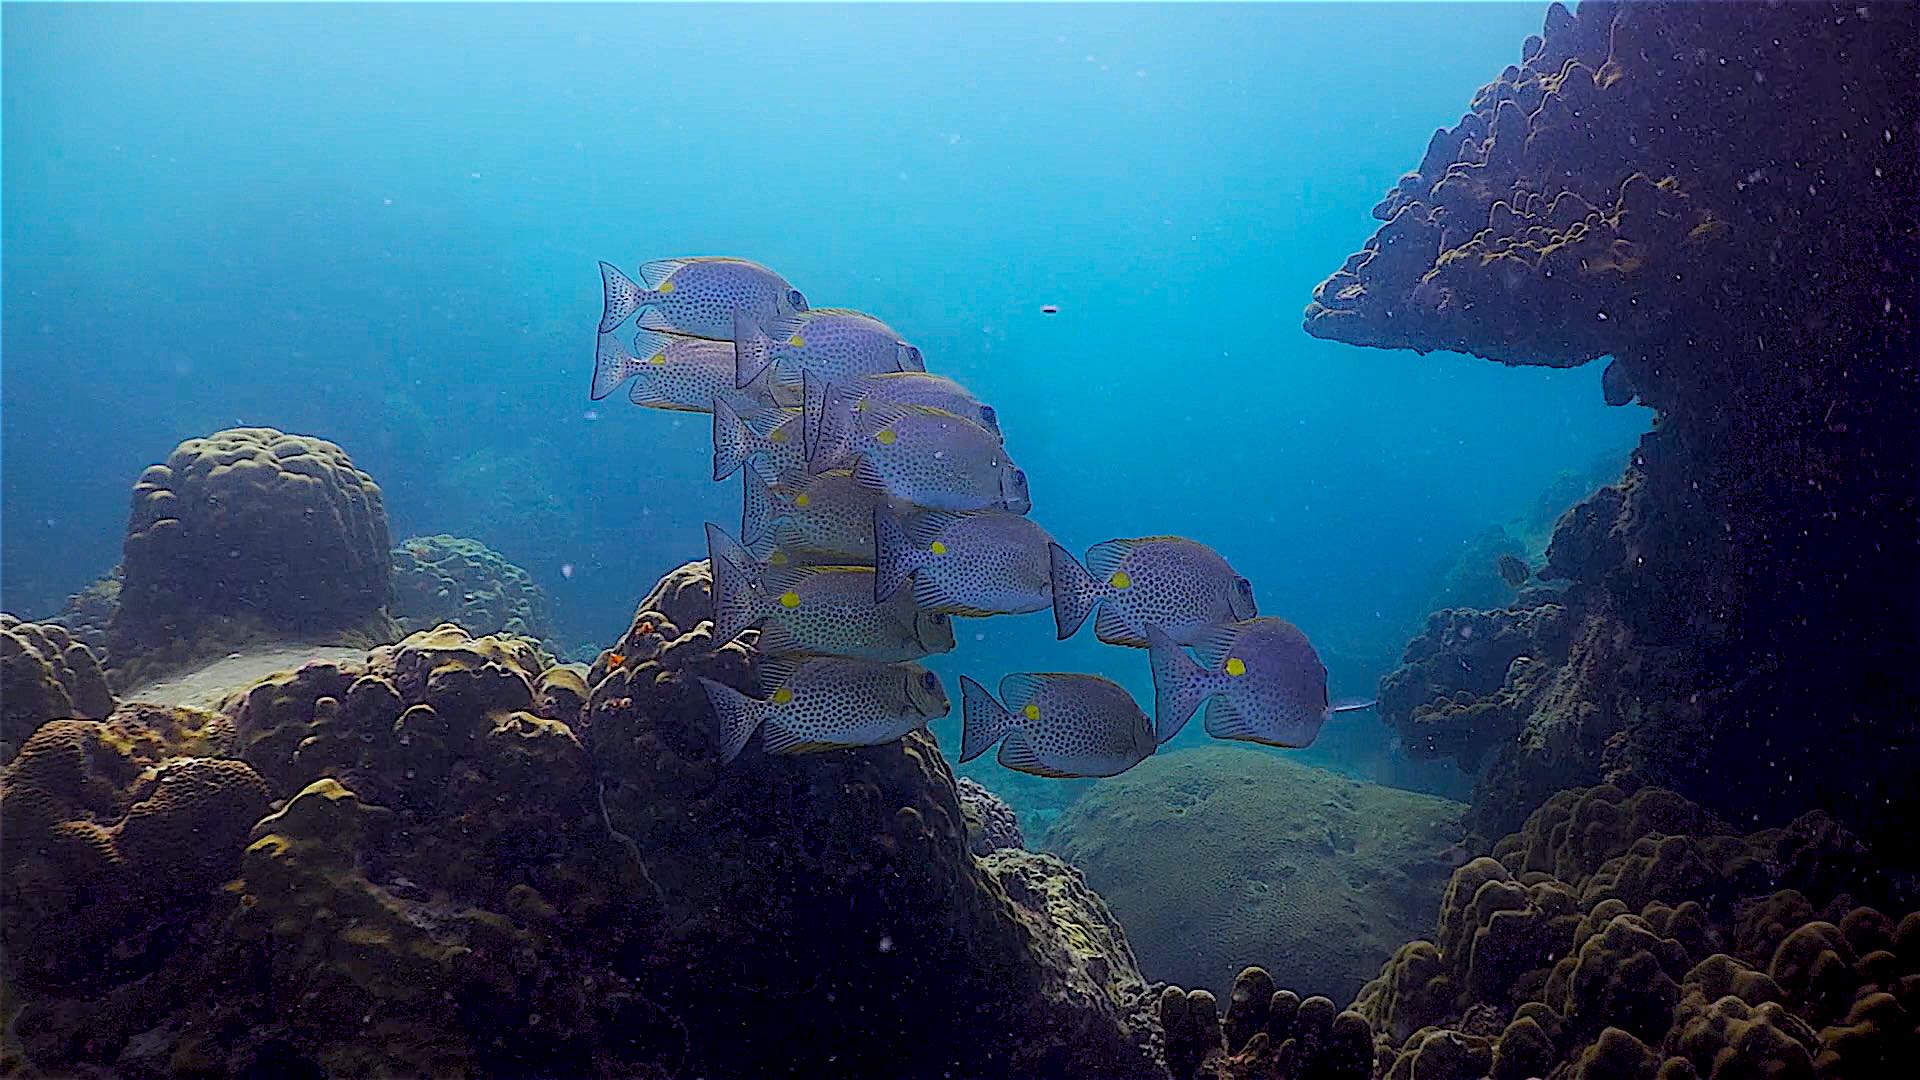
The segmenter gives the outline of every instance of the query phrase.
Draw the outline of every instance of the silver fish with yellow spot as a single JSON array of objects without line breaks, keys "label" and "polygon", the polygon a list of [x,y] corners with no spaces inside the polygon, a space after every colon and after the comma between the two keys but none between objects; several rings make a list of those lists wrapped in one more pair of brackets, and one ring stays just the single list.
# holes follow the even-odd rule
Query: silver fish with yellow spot
[{"label": "silver fish with yellow spot", "polygon": [[733,375],[733,348],[725,342],[640,330],[631,351],[616,334],[600,334],[591,394],[593,401],[605,398],[629,378],[634,380],[628,396],[635,405],[664,410],[711,413],[717,400],[738,413],[753,413],[776,404],[766,380],[737,388]]},{"label": "silver fish with yellow spot", "polygon": [[769,408],[744,418],[724,402],[715,402],[713,409],[713,476],[715,481],[724,480],[752,460],[763,472],[774,478],[803,475],[807,472],[802,436],[802,421],[799,409]]},{"label": "silver fish with yellow spot", "polygon": [[1331,707],[1328,698],[1326,669],[1305,634],[1287,621],[1267,616],[1210,627],[1192,637],[1197,664],[1176,641],[1156,625],[1148,626],[1149,647],[1156,694],[1156,726],[1165,740],[1178,732],[1203,703],[1206,707],[1204,723],[1207,733],[1216,738],[1295,748],[1310,746],[1331,713],[1371,707],[1372,702]]},{"label": "silver fish with yellow spot", "polygon": [[734,332],[737,359],[736,384],[744,386],[768,376],[774,385],[799,393],[807,376],[834,382],[877,373],[925,371],[922,351],[903,340],[898,332],[872,315],[844,308],[818,308],[761,321],[744,312],[737,314]]},{"label": "silver fish with yellow spot", "polygon": [[853,440],[870,435],[902,409],[912,407],[937,409],[975,422],[998,437],[1002,436],[996,411],[952,379],[926,372],[907,371],[867,376],[841,383],[825,383],[808,374],[803,380],[802,395],[809,458],[834,462],[850,457]]},{"label": "silver fish with yellow spot", "polygon": [[893,742],[949,713],[950,701],[938,677],[918,663],[887,663],[838,657],[767,658],[758,665],[761,684],[773,687],[768,699],[753,698],[732,687],[704,678],[700,680],[719,721],[719,759],[724,763],[737,757],[756,729],[762,732],[761,745],[766,753],[795,754]]},{"label": "silver fish with yellow spot", "polygon": [[1045,777],[1105,777],[1120,774],[1154,753],[1159,743],[1154,726],[1124,688],[1101,676],[1072,673],[1024,673],[1005,676],[1000,685],[1000,701],[973,679],[961,677],[963,704],[962,763],[979,756],[999,742],[998,762],[1009,769]]},{"label": "silver fish with yellow spot", "polygon": [[1027,517],[995,510],[955,513],[932,511],[910,513],[895,505],[880,505],[873,512],[873,532],[876,543],[876,599],[884,603],[911,578],[914,603],[923,609],[971,617],[1039,611],[1051,605],[1049,549],[1054,543],[1047,531]]},{"label": "silver fish with yellow spot", "polygon": [[611,263],[600,262],[603,281],[603,314],[598,331],[608,333],[638,311],[640,328],[731,341],[738,315],[758,324],[808,310],[806,298],[779,274],[762,265],[742,259],[723,257],[689,257],[648,261],[640,266],[638,284]]},{"label": "silver fish with yellow spot", "polygon": [[885,661],[910,660],[953,650],[955,641],[949,616],[918,610],[905,592],[886,604],[874,604],[871,567],[839,566],[764,568],[754,563],[751,554],[716,525],[707,525],[712,580],[714,641],[728,642],[750,627],[760,629],[756,647],[762,654],[808,654],[845,656]]},{"label": "silver fish with yellow spot", "polygon": [[744,495],[741,540],[762,563],[779,553],[794,562],[863,565],[872,563],[875,554],[874,511],[884,498],[855,482],[850,470],[838,470],[812,475],[802,472],[771,484],[754,469],[743,470]]},{"label": "silver fish with yellow spot", "polygon": [[[856,481],[873,490],[920,507],[950,511],[995,509],[1023,515],[1032,509],[1026,474],[1016,467],[997,436],[976,423],[940,410],[911,408],[896,415],[870,435],[855,442],[853,471]],[[824,472],[823,463],[816,458],[808,467]]]},{"label": "silver fish with yellow spot", "polygon": [[1210,547],[1182,537],[1163,536],[1110,540],[1088,549],[1085,567],[1057,544],[1052,550],[1053,603],[1059,639],[1071,637],[1097,606],[1096,635],[1104,643],[1133,647],[1147,646],[1146,626],[1156,624],[1174,640],[1190,644],[1204,629],[1220,623],[1251,618],[1258,615],[1251,584]]}]

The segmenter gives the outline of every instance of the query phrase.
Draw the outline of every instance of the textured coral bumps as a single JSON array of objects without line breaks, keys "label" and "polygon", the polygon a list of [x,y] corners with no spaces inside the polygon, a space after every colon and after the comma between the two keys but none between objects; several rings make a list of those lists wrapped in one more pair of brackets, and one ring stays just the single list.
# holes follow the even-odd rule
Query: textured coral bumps
[{"label": "textured coral bumps", "polygon": [[21,743],[48,719],[76,717],[102,719],[114,708],[114,700],[98,661],[88,647],[72,638],[62,626],[24,622],[0,612],[0,765],[9,762]]},{"label": "textured coral bumps", "polygon": [[392,550],[394,590],[392,613],[403,631],[411,633],[451,621],[477,635],[510,634],[537,640],[552,653],[558,654],[551,603],[528,572],[477,540],[443,535],[409,537]]},{"label": "textured coral bumps", "polygon": [[[1920,15],[1912,4],[1585,3],[1573,15],[1559,5],[1455,127],[1436,133],[1423,158],[1374,211],[1387,224],[1316,291],[1305,325],[1315,335],[1368,346],[1468,352],[1504,363],[1567,367],[1610,356],[1602,391],[1616,405],[1637,398],[1661,413],[1621,482],[1569,513],[1556,531],[1548,570],[1583,591],[1567,599],[1579,626],[1528,654],[1538,668],[1477,674],[1502,684],[1449,687],[1382,712],[1416,744],[1443,753],[1501,746],[1474,799],[1477,828],[1499,836],[1558,786],[1624,776],[1674,787],[1735,818],[1777,821],[1823,806],[1870,832],[1919,812],[1916,645],[1920,592],[1912,551],[1920,533],[1912,434],[1920,425],[1914,320],[1920,301],[1911,193],[1920,186],[1912,73],[1920,64]],[[1406,672],[1467,649],[1416,642]]]}]

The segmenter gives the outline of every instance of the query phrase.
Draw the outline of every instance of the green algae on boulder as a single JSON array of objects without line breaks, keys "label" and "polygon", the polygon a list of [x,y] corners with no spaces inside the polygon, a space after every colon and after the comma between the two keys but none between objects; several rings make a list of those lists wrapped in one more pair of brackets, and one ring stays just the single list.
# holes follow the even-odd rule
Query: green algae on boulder
[{"label": "green algae on boulder", "polygon": [[1224,990],[1247,960],[1262,961],[1278,982],[1351,996],[1400,942],[1425,932],[1455,860],[1463,807],[1447,800],[1366,784],[1290,761],[1280,754],[1216,746],[1155,756],[1121,776],[1103,781],[1063,816],[1041,844],[1080,869],[1120,917],[1148,978]]}]

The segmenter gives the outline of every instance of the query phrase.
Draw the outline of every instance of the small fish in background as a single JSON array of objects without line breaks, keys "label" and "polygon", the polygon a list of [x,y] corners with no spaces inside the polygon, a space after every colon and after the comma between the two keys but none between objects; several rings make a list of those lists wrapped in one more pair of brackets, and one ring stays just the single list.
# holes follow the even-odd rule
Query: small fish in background
[{"label": "small fish in background", "polygon": [[760,629],[755,648],[763,654],[819,654],[887,661],[912,660],[952,650],[956,644],[949,616],[918,610],[904,591],[886,605],[874,602],[874,571],[869,567],[844,566],[760,567],[749,552],[717,525],[707,524],[714,601],[713,632],[715,642],[728,642],[750,627]]},{"label": "small fish in background", "polygon": [[804,296],[780,275],[759,263],[717,256],[651,260],[639,267],[640,284],[610,263],[600,262],[603,284],[603,312],[598,331],[608,333],[638,311],[640,328],[728,341],[733,339],[736,315],[743,315],[758,325],[809,309]]},{"label": "small fish in background", "polygon": [[720,724],[719,760],[729,763],[741,752],[756,729],[762,732],[762,747],[767,753],[794,754],[891,743],[949,713],[951,704],[938,676],[917,663],[886,663],[839,657],[763,659],[757,668],[760,682],[771,689],[768,699],[755,699],[729,686],[704,678],[700,680]]},{"label": "small fish in background", "polygon": [[747,312],[736,313],[733,331],[736,349],[736,385],[745,386],[765,378],[774,385],[798,393],[807,374],[833,383],[872,374],[925,371],[924,358],[918,348],[902,340],[898,332],[874,317],[850,309],[822,308],[781,316],[762,324]]},{"label": "small fish in background", "polygon": [[1059,639],[1071,638],[1097,606],[1095,634],[1103,643],[1133,647],[1147,646],[1147,625],[1155,624],[1175,640],[1190,645],[1204,629],[1225,622],[1254,618],[1258,614],[1251,584],[1210,547],[1182,537],[1161,536],[1107,541],[1088,549],[1085,567],[1057,544],[1052,549],[1053,603]]},{"label": "small fish in background", "polygon": [[961,676],[963,725],[961,763],[968,762],[999,743],[998,763],[1010,769],[1044,777],[1106,777],[1120,774],[1152,754],[1160,742],[1150,721],[1123,687],[1101,676],[1072,673],[1025,673],[1008,675],[1000,683],[1000,701],[974,680]]},{"label": "small fish in background", "polygon": [[1158,625],[1148,625],[1149,647],[1156,694],[1156,727],[1163,741],[1175,736],[1203,703],[1206,707],[1204,722],[1207,733],[1216,738],[1295,748],[1310,746],[1331,713],[1370,708],[1373,702],[1329,707],[1326,669],[1305,634],[1285,620],[1268,617],[1234,622],[1208,628],[1192,641],[1199,663]]},{"label": "small fish in background", "polygon": [[1510,553],[1501,553],[1496,560],[1496,567],[1501,577],[1509,586],[1517,589],[1524,585],[1531,576],[1532,570],[1525,561]]},{"label": "small fish in background", "polygon": [[773,477],[804,474],[807,470],[800,409],[769,408],[744,419],[724,402],[716,401],[713,406],[713,477],[716,482],[724,480],[753,459]]},{"label": "small fish in background", "polygon": [[756,469],[743,470],[745,492],[741,540],[757,559],[764,562],[783,553],[791,563],[871,564],[875,554],[874,511],[883,498],[854,481],[851,470],[838,470],[812,475],[802,472],[771,485]]},{"label": "small fish in background", "polygon": [[1039,611],[1052,605],[1049,551],[1053,537],[1027,517],[1000,511],[953,513],[937,511],[910,512],[884,503],[873,510],[877,602],[886,602],[911,578],[914,603],[922,609],[964,616],[984,616]]},{"label": "small fish in background", "polygon": [[[1024,515],[1032,508],[1026,474],[1015,466],[996,434],[970,421],[939,410],[913,408],[900,412],[876,430],[853,443],[853,473],[857,482],[889,497],[930,509],[953,511],[996,509]],[[818,471],[845,466],[845,462],[827,462],[815,457],[807,467]]]},{"label": "small fish in background", "polygon": [[1059,309],[1057,305],[1051,304],[1045,304],[1041,306],[1040,310],[1043,315],[1053,315],[1058,313]]},{"label": "small fish in background", "polygon": [[774,405],[773,395],[764,380],[743,388],[735,386],[733,348],[727,343],[640,329],[630,351],[616,334],[600,334],[591,396],[595,401],[606,397],[628,379],[635,379],[628,396],[633,405],[664,410],[709,413],[717,400],[739,413],[754,413]]},{"label": "small fish in background", "polygon": [[869,376],[841,383],[827,383],[808,374],[803,378],[802,397],[809,460],[840,461],[851,456],[854,440],[868,437],[904,409],[915,407],[938,410],[973,421],[1002,439],[996,410],[982,403],[956,381],[926,372],[898,372]]}]

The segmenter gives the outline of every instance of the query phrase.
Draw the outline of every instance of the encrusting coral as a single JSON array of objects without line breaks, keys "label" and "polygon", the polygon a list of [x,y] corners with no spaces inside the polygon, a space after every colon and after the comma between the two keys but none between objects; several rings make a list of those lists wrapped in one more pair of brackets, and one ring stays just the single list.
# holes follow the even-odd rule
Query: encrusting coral
[{"label": "encrusting coral", "polygon": [[[1920,258],[1911,220],[1919,107],[1905,76],[1920,66],[1920,26],[1913,4],[1585,3],[1574,13],[1555,3],[1538,34],[1375,209],[1380,231],[1317,289],[1305,325],[1314,335],[1378,347],[1463,351],[1504,363],[1567,367],[1610,356],[1602,391],[1614,405],[1637,399],[1660,414],[1621,479],[1561,519],[1542,576],[1570,582],[1559,627],[1529,644],[1525,667],[1434,678],[1426,668],[1477,652],[1448,641],[1416,642],[1383,714],[1415,747],[1445,755],[1498,746],[1473,803],[1476,831],[1499,837],[1563,785],[1629,778],[1674,788],[1733,819],[1776,822],[1824,806],[1867,834],[1920,813],[1920,737],[1909,719],[1920,701],[1920,668],[1912,664],[1920,596],[1913,551],[1920,534],[1912,434],[1920,425],[1913,267]],[[1542,605],[1523,597],[1494,623],[1536,620]]]},{"label": "encrusting coral", "polygon": [[222,648],[215,642],[264,635],[316,639],[331,636],[370,644],[397,636],[384,611],[392,585],[387,520],[380,488],[332,442],[263,428],[235,428],[182,442],[163,463],[149,467],[135,484],[123,555],[121,591],[108,633],[114,669],[162,666]]},{"label": "encrusting coral", "polygon": [[114,699],[98,662],[88,647],[70,637],[64,627],[26,622],[0,612],[0,766],[10,761],[19,747],[42,724],[53,718],[104,718],[114,709]]},{"label": "encrusting coral", "polygon": [[528,572],[477,540],[445,535],[411,537],[392,549],[394,596],[391,612],[403,631],[410,633],[451,622],[476,635],[507,634],[534,639],[557,656],[551,603]]},{"label": "encrusting coral", "polygon": [[1818,812],[1784,827],[1739,835],[1698,806],[1666,790],[1599,787],[1558,793],[1493,852],[1456,870],[1443,903],[1435,938],[1404,945],[1352,1006],[1372,1025],[1383,1075],[1392,1078],[1525,1080],[1529,1077],[1659,1080],[1769,1076],[1843,1079],[1901,1076],[1920,1044],[1913,1011],[1920,1006],[1920,912],[1896,922],[1867,904],[1890,895],[1853,837]]}]

